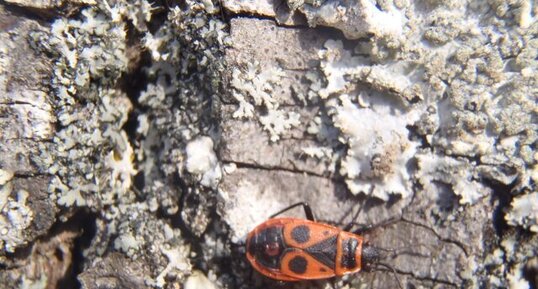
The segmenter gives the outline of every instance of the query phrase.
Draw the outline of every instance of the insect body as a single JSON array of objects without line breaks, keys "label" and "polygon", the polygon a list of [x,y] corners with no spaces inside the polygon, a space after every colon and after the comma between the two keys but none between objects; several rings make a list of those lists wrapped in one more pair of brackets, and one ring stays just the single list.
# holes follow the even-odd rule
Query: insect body
[{"label": "insect body", "polygon": [[302,202],[293,206],[302,205],[310,220],[291,218],[273,218],[259,225],[247,235],[247,258],[255,269],[262,274],[273,279],[285,281],[294,281],[330,278],[360,271],[364,264],[374,261],[379,255],[376,249],[367,245],[362,236],[326,224],[315,222],[308,206]]}]

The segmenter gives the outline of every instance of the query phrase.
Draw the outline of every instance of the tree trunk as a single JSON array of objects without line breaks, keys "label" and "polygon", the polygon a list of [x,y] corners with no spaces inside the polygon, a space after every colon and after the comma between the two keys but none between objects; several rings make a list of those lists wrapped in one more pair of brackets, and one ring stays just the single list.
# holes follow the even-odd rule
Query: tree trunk
[{"label": "tree trunk", "polygon": [[[274,288],[297,288],[536,288],[538,280],[537,153],[537,23],[533,18],[538,12],[530,0],[508,6],[502,1],[376,1],[157,1],[7,1],[0,2],[0,278],[6,288]],[[382,259],[362,264],[364,273],[334,279],[280,284],[253,271],[245,256],[246,233],[281,209],[297,202],[309,202],[318,221],[342,228],[352,223],[352,230],[360,228],[368,244],[379,249]],[[305,219],[299,208],[285,214]]]}]

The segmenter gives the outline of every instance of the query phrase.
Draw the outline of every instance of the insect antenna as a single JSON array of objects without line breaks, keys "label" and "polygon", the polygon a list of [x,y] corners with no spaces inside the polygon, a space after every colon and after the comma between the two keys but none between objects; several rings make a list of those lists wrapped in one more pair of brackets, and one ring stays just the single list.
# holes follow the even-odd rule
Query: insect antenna
[{"label": "insect antenna", "polygon": [[411,249],[414,248],[419,247],[423,247],[430,250],[431,252],[432,248],[431,247],[424,244],[415,244],[412,246],[405,246],[394,248],[388,248],[376,247],[376,249],[385,253],[391,253],[384,256],[386,257],[395,258],[396,256],[401,255],[407,255],[421,257],[422,257],[426,258],[430,256],[423,254],[419,253]]},{"label": "insect antenna", "polygon": [[398,278],[396,270],[391,266],[387,264],[381,262],[377,262],[376,265],[381,266],[387,268],[392,271],[393,275],[395,278],[398,284],[398,287],[401,289],[403,289],[400,279]]},{"label": "insect antenna", "polygon": [[311,208],[307,202],[300,202],[293,204],[275,213],[269,217],[269,219],[273,218],[296,207],[301,206],[303,207],[305,214],[306,218],[311,221],[316,221],[316,219]]}]

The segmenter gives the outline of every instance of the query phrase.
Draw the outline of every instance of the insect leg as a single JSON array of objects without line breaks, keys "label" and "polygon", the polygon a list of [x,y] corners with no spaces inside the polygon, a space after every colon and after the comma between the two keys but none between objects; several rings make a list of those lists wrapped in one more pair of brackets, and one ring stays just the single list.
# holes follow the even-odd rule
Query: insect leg
[{"label": "insect leg", "polygon": [[356,213],[354,213],[352,217],[351,222],[346,225],[343,230],[346,231],[350,231],[353,226],[356,225],[360,227],[361,228],[365,228],[367,229],[358,229],[356,233],[355,230],[353,233],[359,234],[366,231],[370,230],[370,228],[366,228],[370,226],[368,225],[355,222],[358,218],[363,209],[363,208],[368,207],[369,203],[371,199],[369,198],[364,201],[364,202],[359,208]]},{"label": "insect leg", "polygon": [[335,278],[331,278],[330,282],[332,289],[337,289],[336,282]]},{"label": "insect leg", "polygon": [[361,235],[362,234],[371,230],[374,226],[370,224],[365,224],[353,222],[351,222],[342,229],[345,231],[350,231],[354,226],[358,227],[354,230],[350,232]]},{"label": "insect leg", "polygon": [[296,203],[289,206],[270,216],[269,218],[273,218],[289,210],[299,206],[302,206],[303,208],[307,219],[311,221],[316,221],[313,213],[311,208],[308,204],[307,202],[298,202],[300,203]]}]

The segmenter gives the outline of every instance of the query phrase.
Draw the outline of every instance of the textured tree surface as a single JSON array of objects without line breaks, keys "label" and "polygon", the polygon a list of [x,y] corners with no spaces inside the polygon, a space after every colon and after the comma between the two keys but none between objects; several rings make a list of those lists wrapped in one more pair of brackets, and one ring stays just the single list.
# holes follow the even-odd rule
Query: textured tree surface
[{"label": "textured tree surface", "polygon": [[[5,288],[293,288],[538,288],[538,153],[536,149],[538,138],[538,5],[532,1],[404,1],[194,0],[178,1],[114,0],[40,1],[0,0],[0,280]],[[290,283],[276,282],[255,272],[245,258],[245,234],[280,209],[304,200],[310,204],[318,220],[342,228],[353,222],[355,228],[366,226],[365,239],[384,253],[377,265],[357,274],[326,280]],[[301,208],[295,208],[284,215],[305,218]]]}]

